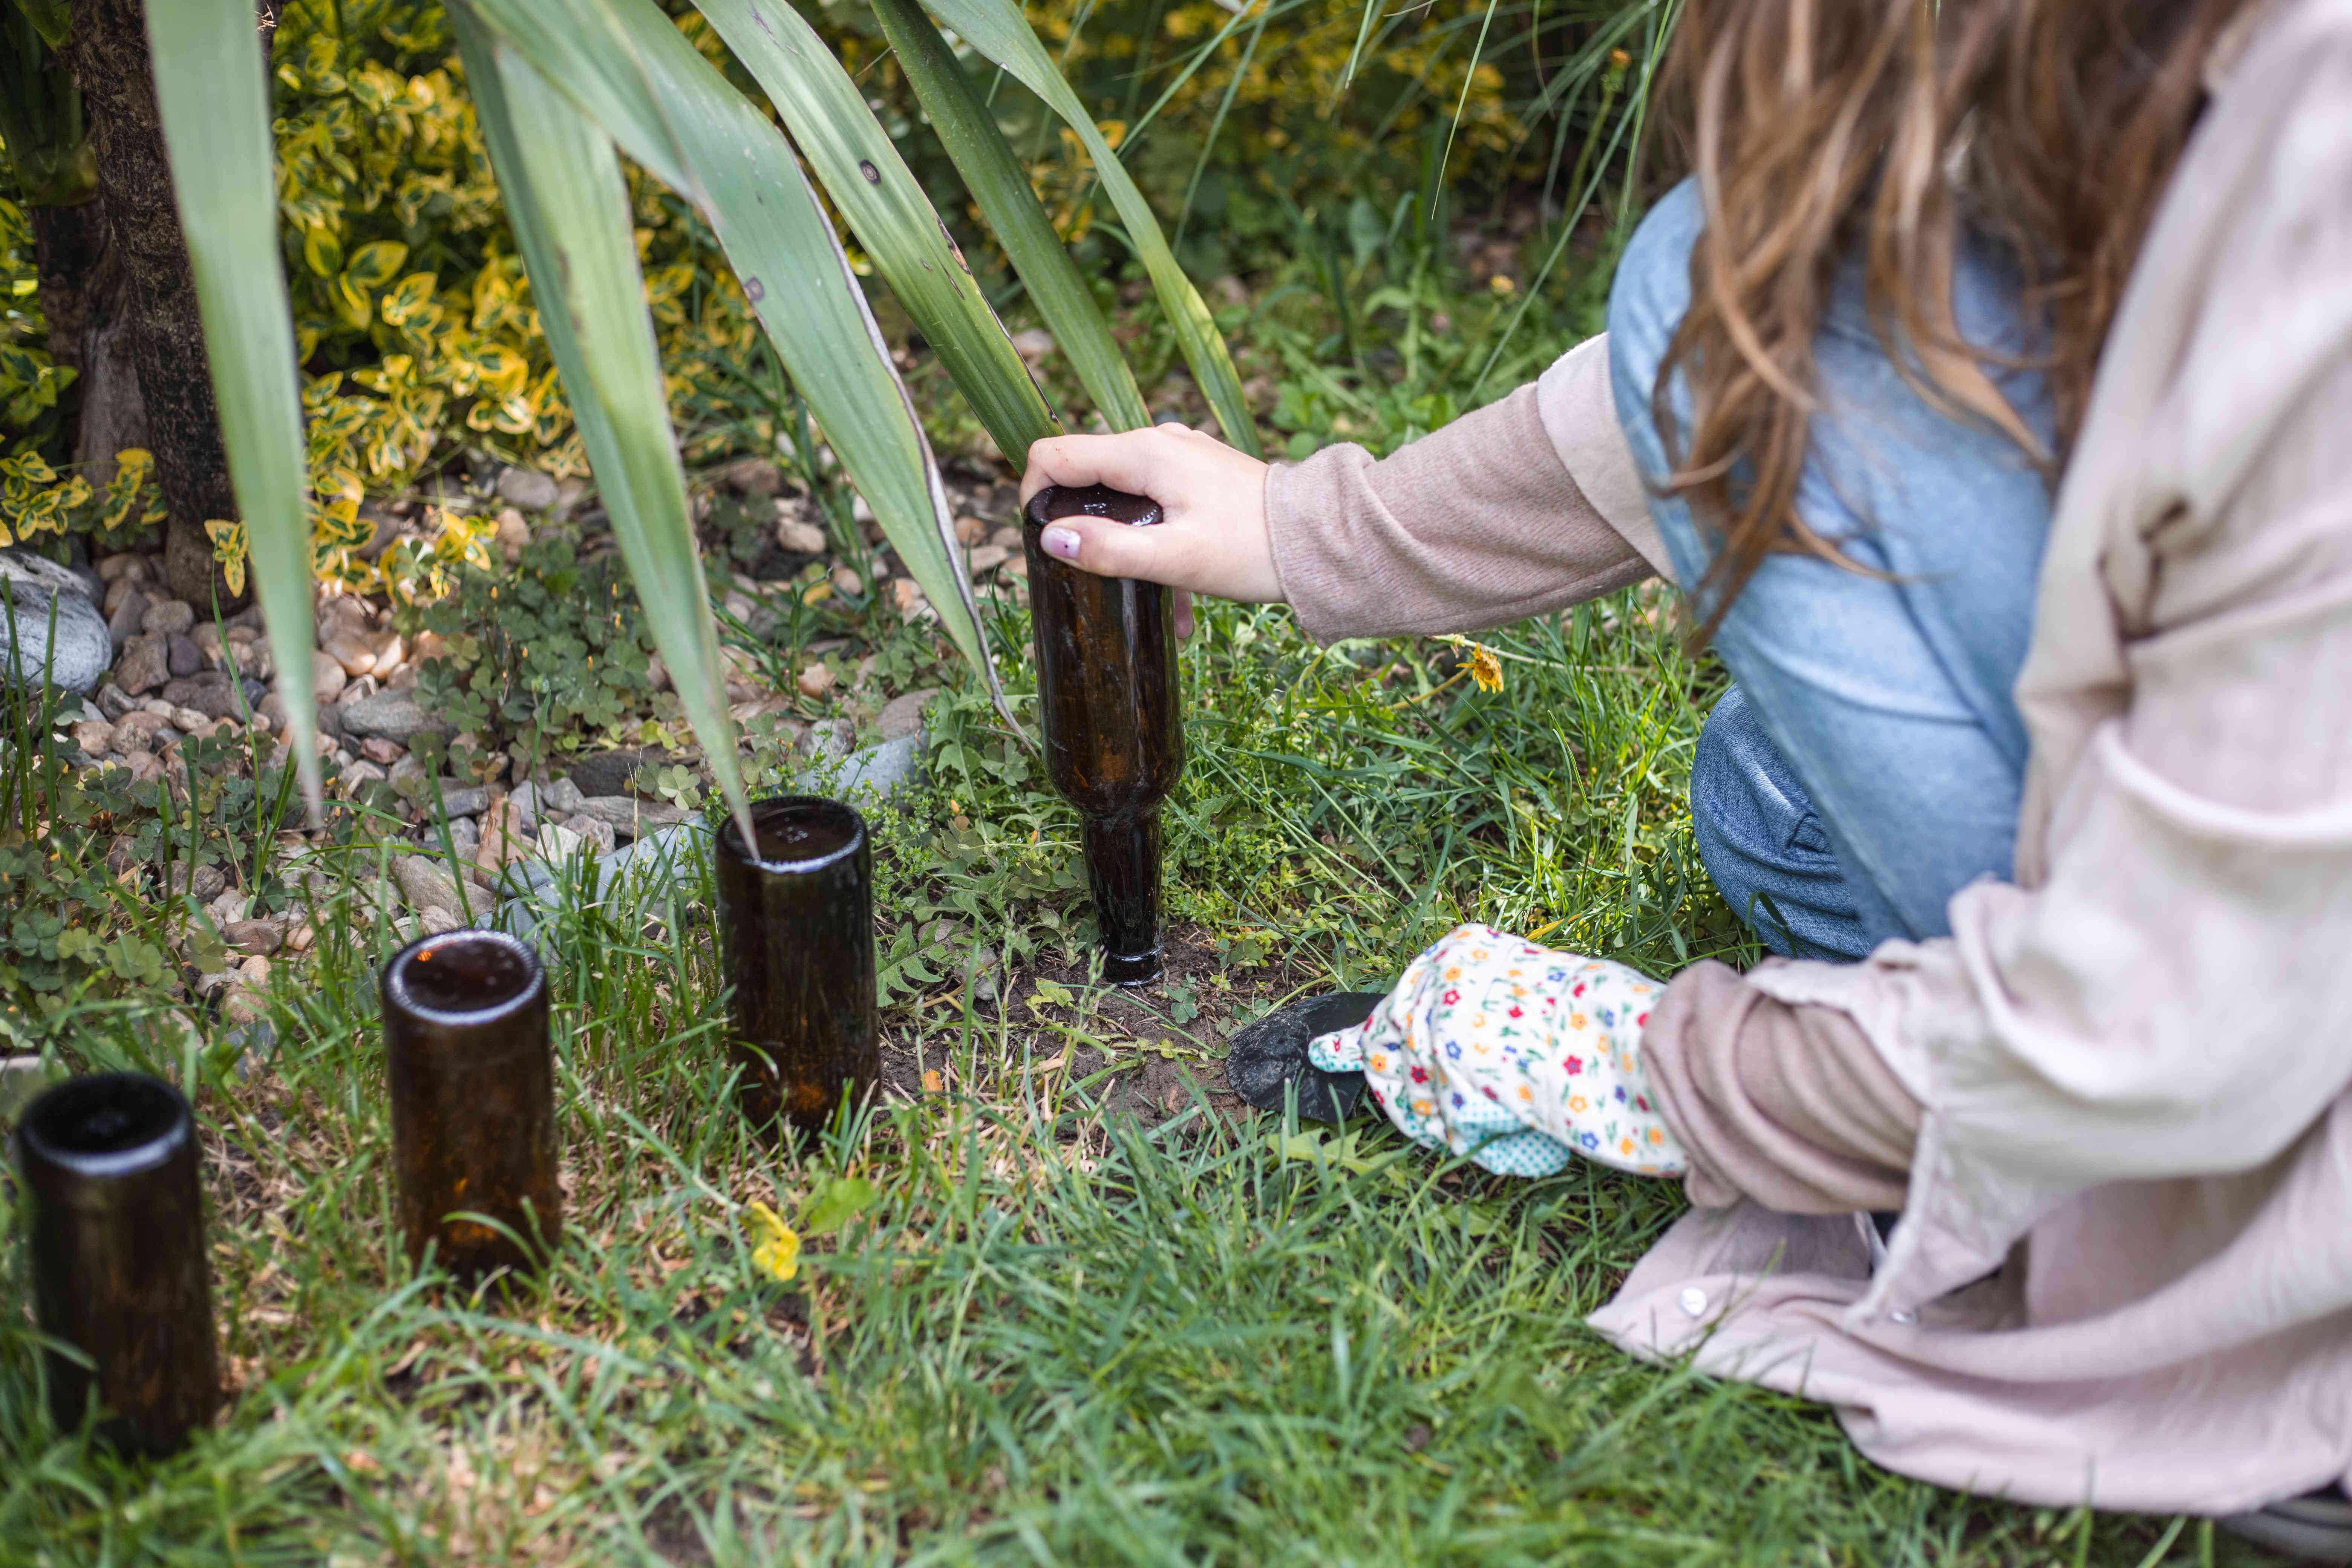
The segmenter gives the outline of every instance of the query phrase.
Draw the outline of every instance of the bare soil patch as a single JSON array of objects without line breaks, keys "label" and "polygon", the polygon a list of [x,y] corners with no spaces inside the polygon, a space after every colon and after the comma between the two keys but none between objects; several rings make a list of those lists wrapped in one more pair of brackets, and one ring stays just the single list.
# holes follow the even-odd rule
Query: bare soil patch
[{"label": "bare soil patch", "polygon": [[[1213,1117],[1240,1126],[1259,1115],[1227,1089],[1223,1062],[1229,1036],[1271,1009],[1310,992],[1315,979],[1307,970],[1279,963],[1224,970],[1198,927],[1170,931],[1162,980],[1132,989],[1090,985],[1085,970],[1055,962],[1015,969],[1005,981],[1000,1000],[973,1005],[979,1081],[960,1083],[940,1031],[886,1026],[882,1050],[885,1081],[894,1097],[957,1090],[988,1100],[1017,1095],[1024,1061],[1034,1087],[1042,1081],[1069,1089],[1082,1106],[1153,1128],[1204,1102]],[[954,1015],[962,996],[960,991],[926,1003],[925,1010]],[[1198,1012],[1178,1023],[1188,1003]]]}]

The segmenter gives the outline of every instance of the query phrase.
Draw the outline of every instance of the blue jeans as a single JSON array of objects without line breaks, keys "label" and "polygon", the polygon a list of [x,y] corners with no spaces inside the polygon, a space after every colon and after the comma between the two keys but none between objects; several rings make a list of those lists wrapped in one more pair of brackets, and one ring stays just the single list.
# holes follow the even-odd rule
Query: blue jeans
[{"label": "blue jeans", "polygon": [[[2027,647],[2052,503],[2044,478],[2002,435],[1930,405],[1903,378],[1866,319],[1859,264],[1843,270],[1815,341],[1820,399],[1796,506],[1811,527],[1885,577],[1867,576],[1808,554],[1771,553],[1723,619],[1713,645],[1738,683],[1706,721],[1694,763],[1690,793],[1701,854],[1719,889],[1777,952],[1860,959],[1885,939],[1948,935],[1948,900],[1979,877],[2010,877],[2027,739],[2011,691]],[[1610,305],[1612,371],[1618,413],[1639,467],[1654,485],[1671,468],[1652,414],[1656,371],[1690,299],[1689,254],[1704,223],[1695,184],[1685,181],[1645,217],[1620,264]],[[2013,268],[1992,247],[1969,245],[1957,259],[1952,300],[1962,337],[1982,352],[2021,357],[2038,347]],[[1654,496],[1650,506],[1685,591],[1703,581],[1715,546],[1681,500]],[[2046,445],[2054,426],[2042,374],[1986,364],[1987,373]],[[1671,409],[1688,426],[1688,393],[1677,385]]]}]

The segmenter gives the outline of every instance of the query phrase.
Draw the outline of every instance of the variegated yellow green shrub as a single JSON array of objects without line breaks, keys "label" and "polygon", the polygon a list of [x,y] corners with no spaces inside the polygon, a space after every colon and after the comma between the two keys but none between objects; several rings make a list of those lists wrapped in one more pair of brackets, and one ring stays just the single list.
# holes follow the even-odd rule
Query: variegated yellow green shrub
[{"label": "variegated yellow green shrub", "polygon": [[33,235],[24,209],[16,202],[0,195],[0,453],[11,458],[38,453],[54,444],[59,426],[57,410],[59,396],[75,378],[72,370],[56,364],[47,349],[47,326],[39,308]]},{"label": "variegated yellow green shrub", "polygon": [[[404,542],[372,563],[358,553],[374,530],[358,512],[364,496],[403,490],[466,447],[564,478],[586,475],[587,463],[543,342],[442,10],[394,0],[293,0],[284,9],[274,52],[278,196],[299,349],[308,372],[303,390],[319,574],[351,587],[411,598],[441,591],[443,568],[462,558],[483,563],[488,520],[437,507],[426,546]],[[163,516],[146,458],[102,495],[68,468],[53,412],[73,374],[51,362],[37,301],[30,230],[20,207],[0,197],[0,543],[52,531],[92,533],[101,545],[119,545]],[[739,286],[681,204],[644,176],[632,174],[638,240],[674,408],[682,430],[711,425],[701,413],[730,399],[732,370],[755,353],[756,325]],[[233,577],[242,575],[243,529],[216,519],[207,524],[218,557]],[[733,434],[709,431],[689,438],[688,458],[718,457]],[[686,28],[707,52],[718,47],[698,16]]]},{"label": "variegated yellow green shrub", "polygon": [[[373,531],[357,514],[362,495],[403,489],[465,447],[565,478],[586,475],[587,463],[541,333],[520,259],[514,250],[455,48],[439,9],[366,0],[294,0],[282,17],[277,49],[278,183],[299,348],[311,373],[303,388],[322,574],[352,586],[414,594],[404,574],[425,563],[415,550],[394,550],[372,565],[356,553]],[[740,289],[678,203],[648,179],[633,177],[637,237],[677,418],[690,428],[692,411],[721,398],[730,370],[753,353],[757,329]],[[479,559],[481,528],[446,512],[430,560]]]}]

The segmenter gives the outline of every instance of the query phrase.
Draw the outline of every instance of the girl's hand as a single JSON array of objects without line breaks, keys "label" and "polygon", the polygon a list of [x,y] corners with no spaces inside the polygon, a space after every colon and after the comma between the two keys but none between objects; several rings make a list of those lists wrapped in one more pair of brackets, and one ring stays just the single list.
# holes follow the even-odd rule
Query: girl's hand
[{"label": "girl's hand", "polygon": [[1101,519],[1073,517],[1045,529],[1041,542],[1047,552],[1096,574],[1137,578],[1179,588],[1178,634],[1191,633],[1190,591],[1250,603],[1279,602],[1284,597],[1274,564],[1264,498],[1267,466],[1207,436],[1171,425],[1122,434],[1054,437],[1033,444],[1021,493],[1023,504],[1045,485],[1103,485],[1150,497],[1160,506],[1164,520],[1156,527],[1137,528]]}]

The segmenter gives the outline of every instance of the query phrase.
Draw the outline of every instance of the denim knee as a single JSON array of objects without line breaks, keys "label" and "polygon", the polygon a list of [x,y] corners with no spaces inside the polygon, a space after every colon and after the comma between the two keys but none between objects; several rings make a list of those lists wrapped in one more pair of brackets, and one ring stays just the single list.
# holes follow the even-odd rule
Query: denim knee
[{"label": "denim knee", "polygon": [[1689,797],[1701,860],[1727,902],[1774,952],[1786,955],[1861,958],[1874,944],[1825,828],[1809,795],[1741,691],[1734,687],[1707,716],[1695,752]]}]

